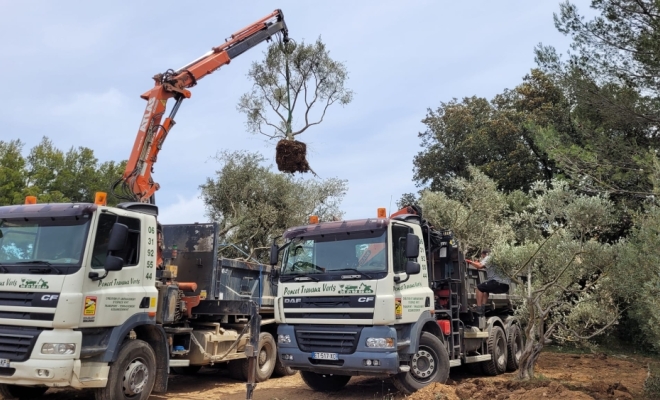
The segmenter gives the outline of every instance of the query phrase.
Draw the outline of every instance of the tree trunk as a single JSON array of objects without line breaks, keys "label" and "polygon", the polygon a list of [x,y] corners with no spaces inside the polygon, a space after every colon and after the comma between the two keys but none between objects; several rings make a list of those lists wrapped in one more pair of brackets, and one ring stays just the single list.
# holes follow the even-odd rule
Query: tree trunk
[{"label": "tree trunk", "polygon": [[[520,361],[520,366],[518,372],[518,378],[522,380],[529,380],[534,378],[534,368],[536,363],[545,344],[544,329],[544,319],[539,307],[534,302],[530,295],[527,299],[527,306],[529,310],[529,319],[528,325],[525,330],[526,336],[526,340]],[[528,288],[529,293],[531,293],[531,288]]]}]

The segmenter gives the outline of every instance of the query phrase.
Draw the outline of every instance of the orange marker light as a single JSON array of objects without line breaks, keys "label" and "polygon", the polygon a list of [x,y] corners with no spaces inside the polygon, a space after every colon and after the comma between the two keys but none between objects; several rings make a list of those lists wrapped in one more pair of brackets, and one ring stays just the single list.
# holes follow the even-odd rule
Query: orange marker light
[{"label": "orange marker light", "polygon": [[380,218],[385,218],[387,217],[386,212],[386,208],[378,208],[377,211],[377,217]]},{"label": "orange marker light", "polygon": [[319,219],[318,216],[314,215],[313,215],[309,217],[309,223],[312,224],[317,224],[319,223]]},{"label": "orange marker light", "polygon": [[37,204],[37,200],[36,196],[26,196],[25,200],[25,204]]},{"label": "orange marker light", "polygon": [[97,192],[96,191],[95,196],[94,204],[102,206],[106,206],[107,204],[107,194],[104,192]]}]

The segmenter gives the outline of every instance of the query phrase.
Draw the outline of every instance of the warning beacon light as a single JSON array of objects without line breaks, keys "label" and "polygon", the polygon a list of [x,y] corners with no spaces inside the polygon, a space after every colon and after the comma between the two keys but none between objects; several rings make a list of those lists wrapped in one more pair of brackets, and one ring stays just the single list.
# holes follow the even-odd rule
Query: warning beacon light
[{"label": "warning beacon light", "polygon": [[101,206],[106,206],[107,204],[107,193],[103,192],[97,192],[96,191],[95,196],[94,204]]},{"label": "warning beacon light", "polygon": [[382,207],[377,209],[377,218],[387,218],[386,212],[386,208]]},{"label": "warning beacon light", "polygon": [[309,217],[309,223],[312,224],[318,224],[319,222],[319,217],[315,215],[313,215]]},{"label": "warning beacon light", "polygon": [[26,196],[25,200],[25,204],[37,204],[37,200],[36,196]]}]

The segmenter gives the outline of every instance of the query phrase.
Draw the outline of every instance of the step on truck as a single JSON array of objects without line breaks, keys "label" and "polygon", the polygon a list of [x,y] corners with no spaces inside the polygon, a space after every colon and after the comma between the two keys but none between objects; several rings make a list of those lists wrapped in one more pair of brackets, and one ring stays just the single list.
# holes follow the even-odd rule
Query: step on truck
[{"label": "step on truck", "polygon": [[[319,223],[317,217],[310,217],[310,225],[291,228],[284,233],[285,243],[281,248],[273,244],[270,263],[276,265],[281,255],[281,267],[274,275],[279,281],[275,312],[278,328],[278,356],[285,366],[301,371],[302,378],[308,386],[317,391],[334,391],[343,388],[355,375],[390,376],[399,390],[409,394],[433,382],[445,383],[451,368],[465,364],[474,373],[493,375],[518,369],[523,343],[521,326],[514,314],[516,299],[510,294],[490,295],[485,315],[480,317],[475,311],[475,287],[486,280],[486,271],[468,265],[449,231],[435,229],[422,219],[419,207],[407,207],[387,217],[385,209],[378,209],[377,218]],[[511,284],[509,294],[515,290],[515,285]]]},{"label": "step on truck", "polygon": [[[170,369],[178,373],[193,373],[205,366],[229,362],[233,376],[243,379],[252,372],[254,381],[266,380],[277,369],[283,375],[293,371],[277,363],[273,311],[273,289],[268,283],[269,266],[218,258],[216,224],[164,225],[165,242],[159,246],[157,206],[143,203],[124,203],[114,207],[89,203],[58,204],[31,204],[0,207],[0,395],[6,398],[36,399],[51,387],[89,388],[95,390],[97,400],[147,399],[151,392],[166,392]],[[159,249],[164,262],[158,267]]]}]

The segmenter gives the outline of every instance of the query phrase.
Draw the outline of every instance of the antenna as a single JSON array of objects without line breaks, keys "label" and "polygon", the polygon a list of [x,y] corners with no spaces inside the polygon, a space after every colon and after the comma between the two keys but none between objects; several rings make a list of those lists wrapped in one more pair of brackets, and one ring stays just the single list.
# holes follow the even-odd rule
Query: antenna
[{"label": "antenna", "polygon": [[391,195],[389,207],[388,209],[391,211],[392,210],[391,206],[392,200],[393,195]]}]

